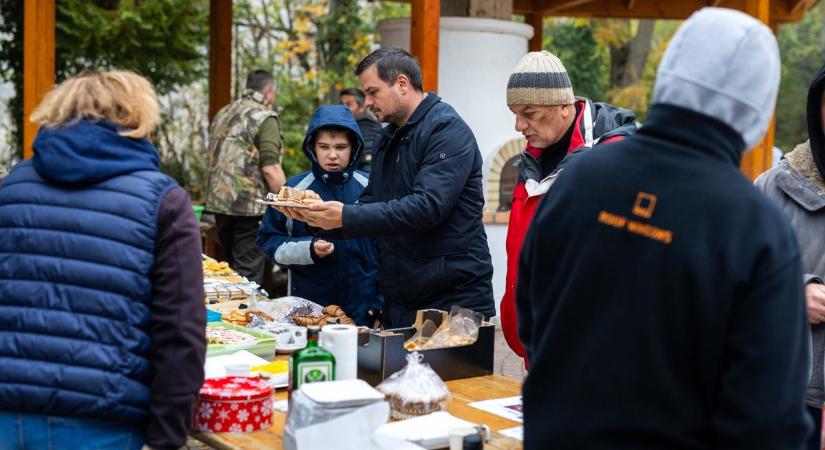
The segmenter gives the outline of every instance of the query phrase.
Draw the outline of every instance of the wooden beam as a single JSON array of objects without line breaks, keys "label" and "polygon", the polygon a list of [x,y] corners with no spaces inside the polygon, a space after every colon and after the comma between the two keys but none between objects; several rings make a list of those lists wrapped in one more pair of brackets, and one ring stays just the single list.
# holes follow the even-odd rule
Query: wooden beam
[{"label": "wooden beam", "polygon": [[627,9],[630,10],[635,6],[636,0],[627,0]]},{"label": "wooden beam", "polygon": [[632,11],[627,8],[627,0],[605,0],[578,2],[551,0],[533,0],[534,11],[544,11],[546,15],[555,15],[573,17],[633,18],[672,19],[684,19],[693,12],[707,5],[707,0],[682,0],[678,1],[642,0],[636,0]]},{"label": "wooden beam", "polygon": [[[752,180],[772,167],[772,152],[774,144],[775,132],[775,114],[774,114],[766,134],[760,143],[743,156],[740,167],[743,172]],[[771,9],[770,0],[746,0],[743,11],[768,25],[771,25],[771,19],[770,15]]]},{"label": "wooden beam", "polygon": [[38,125],[30,122],[29,116],[53,85],[55,78],[55,0],[26,0],[24,4],[23,45],[23,156],[27,158],[33,156],[32,144],[38,130]]},{"label": "wooden beam", "polygon": [[532,0],[513,0],[513,10],[514,14],[529,14],[534,11],[533,2]]},{"label": "wooden beam", "polygon": [[[533,0],[533,12],[543,12],[547,15],[571,17],[633,19],[669,19],[684,20],[691,14],[701,8],[707,6],[718,0],[681,0],[677,1],[663,0],[635,0],[632,11],[628,7],[627,0],[598,0],[594,1],[578,0],[573,0],[561,2],[557,0]],[[794,13],[789,7],[786,0],[771,0],[769,4],[771,20],[781,23],[800,21],[803,17],[807,4]],[[745,11],[747,0],[723,0],[724,7]]]},{"label": "wooden beam", "polygon": [[715,7],[719,7],[722,3],[725,0],[712,0],[709,6]]},{"label": "wooden beam", "polygon": [[209,107],[208,116],[210,121],[219,110],[231,102],[232,32],[232,0],[210,0],[210,13],[209,22],[210,28],[209,51]]},{"label": "wooden beam", "polygon": [[812,7],[818,0],[788,0],[788,9],[791,14],[797,14],[806,11]]},{"label": "wooden beam", "polygon": [[533,0],[513,0],[513,14],[533,14]]},{"label": "wooden beam", "polygon": [[593,3],[597,0],[575,0],[559,1],[557,0],[548,2],[549,6],[543,11],[547,14],[550,14],[562,12],[567,9],[575,8],[575,7],[590,3]]},{"label": "wooden beam", "polygon": [[528,41],[528,51],[540,51],[543,47],[543,15],[535,13],[531,14],[525,15],[525,23],[531,25],[534,31],[533,37]]},{"label": "wooden beam", "polygon": [[411,29],[410,44],[411,52],[417,59],[422,68],[423,76],[423,87],[425,92],[436,92],[438,88],[439,31],[440,27],[440,0],[413,0],[411,11]]}]

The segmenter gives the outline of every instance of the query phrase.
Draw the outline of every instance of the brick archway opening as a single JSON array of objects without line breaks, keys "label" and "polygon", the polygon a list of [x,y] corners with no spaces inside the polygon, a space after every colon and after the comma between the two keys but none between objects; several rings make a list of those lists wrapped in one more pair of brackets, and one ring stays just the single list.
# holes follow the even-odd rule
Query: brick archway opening
[{"label": "brick archway opening", "polygon": [[526,146],[526,140],[522,138],[516,138],[506,143],[498,150],[493,158],[488,176],[487,191],[487,202],[484,215],[485,223],[500,223],[505,224],[509,222],[510,204],[513,188],[517,180],[518,174],[513,164]]}]

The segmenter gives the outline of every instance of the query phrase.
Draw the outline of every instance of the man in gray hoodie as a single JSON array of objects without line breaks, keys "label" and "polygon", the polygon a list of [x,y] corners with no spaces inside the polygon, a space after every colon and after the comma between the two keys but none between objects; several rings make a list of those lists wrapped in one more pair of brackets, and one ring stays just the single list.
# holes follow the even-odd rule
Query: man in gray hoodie
[{"label": "man in gray hoodie", "polygon": [[776,40],[768,27],[749,16],[729,9],[705,8],[690,17],[675,35],[659,66],[651,109],[638,133],[611,145],[607,151],[586,152],[570,160],[536,213],[521,256],[517,299],[519,334],[532,365],[524,385],[525,449],[669,449],[731,449],[800,450],[811,430],[804,406],[808,351],[799,249],[788,220],[738,170],[742,154],[759,142],[768,127],[779,86],[780,64]]},{"label": "man in gray hoodie", "polygon": [[825,274],[825,178],[825,134],[823,130],[823,92],[825,88],[825,66],[822,66],[810,87],[807,102],[809,140],[799,145],[782,159],[778,166],[760,176],[756,181],[756,186],[779,205],[789,217],[799,242],[802,253],[803,281],[805,292],[806,304],[812,339],[812,371],[806,394],[807,409],[816,426],[807,448],[820,450],[820,438],[822,409],[825,398],[824,376],[823,369],[825,353],[825,286],[822,281]]}]

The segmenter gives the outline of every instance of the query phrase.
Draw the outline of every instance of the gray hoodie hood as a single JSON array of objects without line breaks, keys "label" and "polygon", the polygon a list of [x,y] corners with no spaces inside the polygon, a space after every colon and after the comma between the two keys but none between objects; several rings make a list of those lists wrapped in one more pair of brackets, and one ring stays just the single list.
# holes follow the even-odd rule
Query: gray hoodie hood
[{"label": "gray hoodie hood", "polygon": [[659,66],[653,96],[653,103],[666,103],[694,111],[714,118],[728,125],[740,134],[745,144],[745,150],[753,148],[766,133],[774,110],[781,74],[781,64],[776,39],[769,28],[751,16],[731,9],[706,7],[691,15],[679,29],[672,39]]}]

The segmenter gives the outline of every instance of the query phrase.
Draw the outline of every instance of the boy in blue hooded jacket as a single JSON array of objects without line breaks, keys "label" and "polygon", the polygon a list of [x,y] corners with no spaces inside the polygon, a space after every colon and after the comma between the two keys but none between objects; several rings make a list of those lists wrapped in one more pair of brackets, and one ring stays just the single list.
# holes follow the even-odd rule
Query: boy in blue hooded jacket
[{"label": "boy in blue hooded jacket", "polygon": [[[257,244],[266,255],[288,271],[288,293],[326,306],[332,304],[338,305],[359,325],[372,325],[370,317],[378,317],[382,302],[377,287],[377,251],[369,238],[343,240],[333,239],[325,240],[312,236],[305,223],[288,218],[273,208],[268,208],[258,233]],[[286,186],[315,191],[324,201],[335,200],[349,205],[356,202],[367,184],[367,175],[355,169],[364,146],[364,140],[352,113],[343,105],[320,106],[313,115],[303,145],[303,151],[312,164],[312,169],[286,180]]]}]

